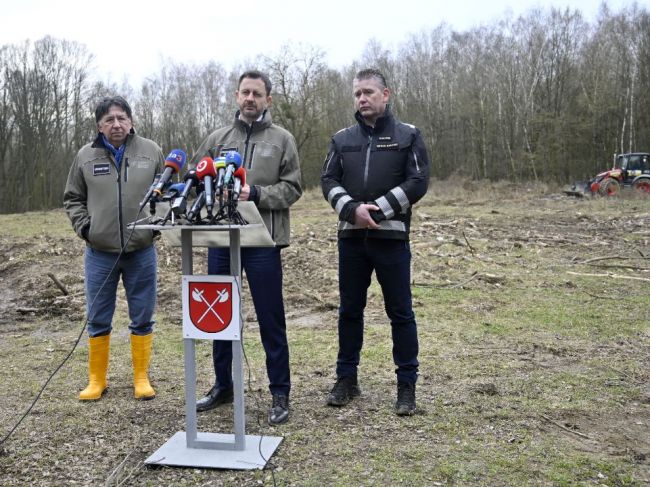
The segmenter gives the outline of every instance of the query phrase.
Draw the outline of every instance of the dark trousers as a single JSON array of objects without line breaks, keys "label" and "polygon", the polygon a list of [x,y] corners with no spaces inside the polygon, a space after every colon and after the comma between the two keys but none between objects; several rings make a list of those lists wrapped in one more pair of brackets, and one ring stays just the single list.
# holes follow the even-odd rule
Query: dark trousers
[{"label": "dark trousers", "polygon": [[392,353],[398,381],[413,383],[417,381],[418,359],[418,343],[416,322],[412,307],[412,300],[410,286],[410,267],[411,255],[408,242],[400,240],[380,239],[345,238],[338,240],[339,258],[339,280],[340,300],[338,329],[339,337],[339,349],[336,372],[338,377],[356,375],[363,341],[364,323],[364,311],[367,301],[367,292],[374,269],[383,294],[385,309],[391,323],[393,347]]},{"label": "dark trousers", "polygon": [[[269,388],[272,394],[290,394],[290,379],[289,356],[282,288],[282,266],[280,248],[241,248],[241,262],[250,290],[259,326],[262,344],[266,355],[266,365],[269,382]],[[232,342],[215,340],[213,344],[213,357],[217,388],[221,390],[232,387]],[[208,252],[208,274],[230,274],[230,254],[228,248],[210,248]]]}]

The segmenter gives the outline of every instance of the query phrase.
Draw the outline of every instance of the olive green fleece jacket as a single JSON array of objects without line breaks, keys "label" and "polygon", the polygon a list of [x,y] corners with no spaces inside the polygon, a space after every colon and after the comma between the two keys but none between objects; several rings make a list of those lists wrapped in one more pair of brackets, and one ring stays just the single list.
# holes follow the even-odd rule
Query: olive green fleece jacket
[{"label": "olive green fleece jacket", "polygon": [[194,168],[202,157],[209,156],[214,159],[225,152],[236,150],[241,154],[243,160],[242,165],[246,170],[246,182],[251,188],[251,199],[255,204],[271,236],[279,248],[289,246],[290,236],[290,216],[289,207],[299,199],[302,194],[299,160],[295,139],[290,132],[272,123],[270,112],[265,111],[261,119],[250,125],[239,119],[239,112],[236,113],[233,124],[216,130],[204,140],[192,159],[190,166]]},{"label": "olive green fleece jacket", "polygon": [[132,232],[127,225],[148,215],[148,208],[144,208],[138,216],[140,203],[155,178],[162,168],[164,157],[160,147],[151,140],[141,137],[133,132],[127,136],[125,150],[118,170],[113,154],[104,146],[101,134],[93,142],[82,147],[77,154],[70,169],[64,193],[64,207],[77,235],[86,240],[88,246],[98,250],[117,253],[126,245],[125,252],[129,252],[147,247],[153,243],[153,230],[138,229]]}]

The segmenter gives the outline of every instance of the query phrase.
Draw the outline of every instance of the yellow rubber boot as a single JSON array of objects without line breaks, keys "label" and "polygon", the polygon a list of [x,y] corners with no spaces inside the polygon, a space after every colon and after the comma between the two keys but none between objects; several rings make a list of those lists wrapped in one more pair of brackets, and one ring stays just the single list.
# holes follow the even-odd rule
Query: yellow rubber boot
[{"label": "yellow rubber boot", "polygon": [[151,353],[153,333],[142,336],[131,334],[131,350],[133,366],[134,395],[136,399],[141,399],[145,400],[154,398],[156,394],[149,381],[148,376],[148,371]]},{"label": "yellow rubber boot", "polygon": [[110,334],[97,337],[89,337],[89,358],[88,362],[89,372],[89,382],[86,388],[79,393],[79,400],[86,401],[90,401],[99,400],[107,387],[107,371],[109,358],[110,340]]}]

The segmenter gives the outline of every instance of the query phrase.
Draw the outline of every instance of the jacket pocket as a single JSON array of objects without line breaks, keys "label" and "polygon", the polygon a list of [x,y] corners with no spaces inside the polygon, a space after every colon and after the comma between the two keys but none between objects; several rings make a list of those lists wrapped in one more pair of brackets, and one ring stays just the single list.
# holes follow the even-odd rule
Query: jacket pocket
[{"label": "jacket pocket", "polygon": [[112,248],[116,246],[119,248],[119,229],[116,225],[116,218],[113,209],[100,209],[91,216],[90,223],[90,227],[88,233],[88,242],[93,246],[100,249]]}]

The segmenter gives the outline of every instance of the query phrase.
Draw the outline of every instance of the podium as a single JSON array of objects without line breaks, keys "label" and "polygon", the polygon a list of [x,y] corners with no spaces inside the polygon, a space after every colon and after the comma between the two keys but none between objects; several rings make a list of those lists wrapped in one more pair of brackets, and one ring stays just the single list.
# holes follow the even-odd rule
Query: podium
[{"label": "podium", "polygon": [[[186,430],[178,432],[145,460],[145,464],[158,465],[247,470],[263,468],[282,441],[283,437],[249,435],[245,433],[244,373],[241,332],[237,339],[232,340],[233,360],[234,425],[232,433],[199,432],[197,426],[196,397],[196,371],[195,338],[184,336],[185,397]],[[195,246],[220,247],[229,247],[231,276],[237,288],[241,290],[241,247],[254,247],[275,246],[255,206],[252,202],[240,202],[238,208],[248,225],[136,225],[135,228],[159,230],[172,245],[181,246],[183,282],[185,290],[186,282],[193,277],[193,264],[192,251]],[[238,299],[233,314],[237,313],[238,323],[242,322],[241,299]],[[209,280],[212,276],[204,276]]]}]

